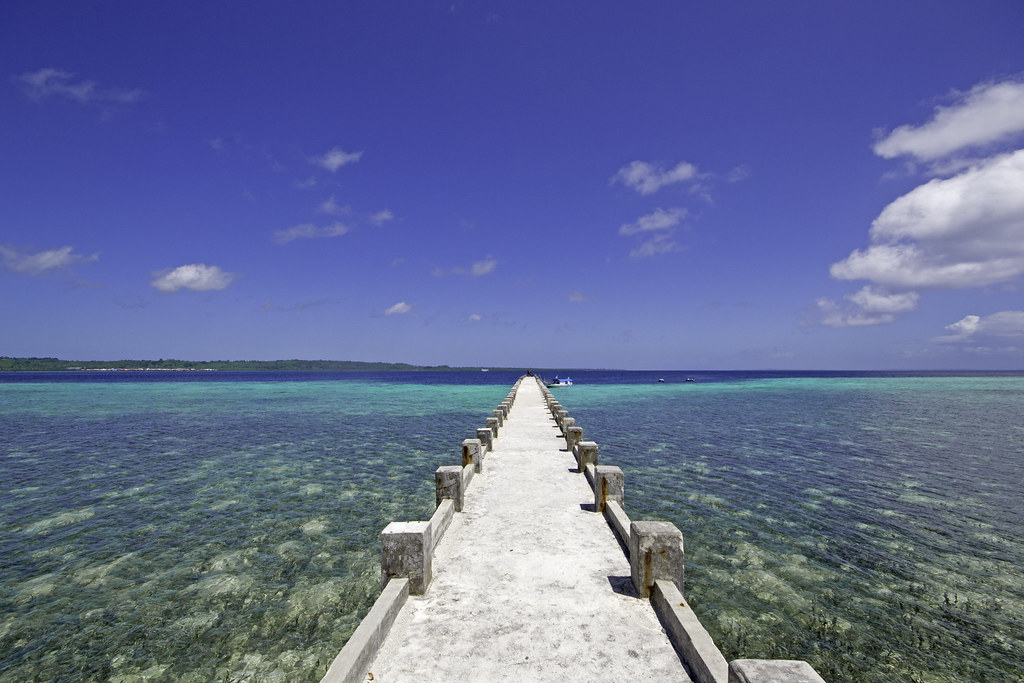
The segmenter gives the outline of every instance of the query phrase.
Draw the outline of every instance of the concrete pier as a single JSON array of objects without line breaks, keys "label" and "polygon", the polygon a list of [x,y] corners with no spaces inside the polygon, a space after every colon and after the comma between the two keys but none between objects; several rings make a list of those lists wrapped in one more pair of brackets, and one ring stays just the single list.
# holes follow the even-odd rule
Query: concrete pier
[{"label": "concrete pier", "polygon": [[393,522],[381,533],[383,593],[328,671],[322,683],[373,681],[666,681],[720,683],[823,683],[811,667],[799,661],[736,660],[730,667],[684,599],[683,535],[671,522],[631,521],[625,511],[624,474],[618,467],[597,465],[598,444],[582,441],[582,429],[534,378],[522,378],[474,438],[462,441],[462,466],[441,466],[435,474],[437,510],[429,522]]}]

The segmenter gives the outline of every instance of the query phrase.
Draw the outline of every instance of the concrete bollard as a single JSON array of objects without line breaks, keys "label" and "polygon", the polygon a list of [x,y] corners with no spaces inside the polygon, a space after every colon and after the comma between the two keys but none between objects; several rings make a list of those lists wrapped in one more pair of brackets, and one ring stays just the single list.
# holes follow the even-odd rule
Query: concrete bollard
[{"label": "concrete bollard", "polygon": [[575,418],[569,417],[565,417],[560,420],[559,425],[561,431],[564,437],[567,435],[567,429],[570,427],[575,426]]},{"label": "concrete bollard", "polygon": [[796,660],[735,660],[729,664],[728,675],[728,683],[824,683],[823,679],[807,662]]},{"label": "concrete bollard", "polygon": [[482,470],[483,456],[482,445],[480,439],[465,439],[462,444],[462,457],[463,467],[471,463],[474,465],[474,471],[479,474]]},{"label": "concrete bollard", "polygon": [[674,582],[680,592],[684,594],[684,550],[682,533],[671,522],[645,521],[632,521],[630,527],[629,545],[631,576],[633,585],[639,596],[645,598],[649,597],[655,580],[665,580]]},{"label": "concrete bollard", "polygon": [[489,428],[477,428],[477,438],[481,443],[483,447],[489,451],[493,450],[493,431]]},{"label": "concrete bollard", "polygon": [[583,428],[576,426],[568,426],[565,431],[565,436],[567,449],[569,452],[573,452],[576,445],[582,441],[583,435]]},{"label": "concrete bollard", "polygon": [[577,444],[575,453],[579,472],[585,472],[587,464],[598,465],[598,443],[591,441],[582,441]]},{"label": "concrete bollard", "polygon": [[497,418],[492,417],[485,420],[487,428],[492,429],[492,436],[497,439],[498,435],[499,426]]},{"label": "concrete bollard", "polygon": [[497,421],[499,427],[502,427],[504,422],[504,412],[499,408],[492,411],[492,415]]},{"label": "concrete bollard", "polygon": [[392,522],[381,532],[381,567],[382,587],[386,585],[391,578],[408,578],[410,594],[422,595],[429,585],[432,575],[432,547],[430,522],[423,521],[413,522]]},{"label": "concrete bollard", "polygon": [[440,505],[443,499],[450,499],[454,502],[455,512],[462,512],[464,500],[463,467],[459,466],[440,466],[435,472],[436,505]]},{"label": "concrete bollard", "polygon": [[622,470],[616,466],[596,466],[594,476],[595,512],[603,513],[607,502],[615,501],[624,506],[624,476]]}]

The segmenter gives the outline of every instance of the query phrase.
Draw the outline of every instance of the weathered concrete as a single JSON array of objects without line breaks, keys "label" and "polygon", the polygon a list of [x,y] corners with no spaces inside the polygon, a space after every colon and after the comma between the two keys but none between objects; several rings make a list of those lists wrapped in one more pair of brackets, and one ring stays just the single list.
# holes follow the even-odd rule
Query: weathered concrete
[{"label": "weathered concrete", "polygon": [[577,444],[582,441],[583,435],[583,431],[581,427],[577,426],[568,426],[565,434],[566,442],[566,447],[569,452],[573,452]]},{"label": "weathered concrete", "polygon": [[441,539],[452,521],[454,514],[454,502],[449,499],[444,499],[437,507],[430,521],[430,528],[432,551]]},{"label": "weathered concrete", "polygon": [[440,466],[435,472],[435,487],[436,505],[440,505],[442,500],[449,499],[453,501],[456,512],[461,512],[463,508],[464,494],[463,466]]},{"label": "weathered concrete", "polygon": [[463,466],[470,464],[474,465],[474,471],[478,473],[482,471],[483,459],[482,445],[480,439],[465,439],[462,444],[462,460]]},{"label": "weathered concrete", "polygon": [[594,499],[595,511],[601,513],[605,510],[606,503],[612,501],[624,506],[624,474],[618,466],[599,466],[595,467],[593,486],[594,486]]},{"label": "weathered concrete", "polygon": [[575,450],[578,470],[584,473],[588,464],[596,466],[598,463],[599,448],[597,443],[592,441],[581,441],[577,445]]},{"label": "weathered concrete", "polygon": [[691,608],[686,604],[682,594],[676,585],[670,581],[655,580],[651,594],[651,601],[695,680],[701,683],[727,683],[728,665],[725,658]]},{"label": "weathered concrete", "polygon": [[649,596],[655,580],[669,580],[676,584],[682,594],[684,590],[684,556],[683,537],[680,531],[671,522],[649,521],[633,521],[630,526],[629,549],[629,558],[633,585],[637,593],[644,598]]},{"label": "weathered concrete", "polygon": [[389,581],[369,612],[363,619],[344,647],[331,664],[321,683],[357,683],[365,680],[369,665],[376,656],[394,621],[409,597],[409,580],[396,578]]},{"label": "weathered concrete", "polygon": [[374,662],[365,670],[377,681],[625,681],[691,681],[649,601],[638,599],[631,587],[629,565],[603,516],[587,512],[593,493],[585,478],[572,475],[575,463],[572,454],[559,450],[556,427],[541,399],[540,389],[533,380],[522,383],[510,418],[465,499],[463,512],[457,514],[434,554],[433,580],[426,595],[410,597]]},{"label": "weathered concrete", "polygon": [[493,417],[489,418],[486,418],[485,423],[488,428],[492,430],[492,437],[496,439],[499,435],[499,422],[498,418]]},{"label": "weathered concrete", "polygon": [[477,431],[477,439],[481,441],[482,445],[489,451],[493,450],[493,440],[494,434],[490,428],[479,428]]},{"label": "weathered concrete", "polygon": [[728,683],[824,683],[824,681],[807,662],[795,660],[735,660],[729,664]]},{"label": "weathered concrete", "polygon": [[431,539],[431,525],[429,521],[414,521],[412,522],[392,522],[381,532],[381,567],[382,587],[386,585],[391,578],[407,578],[410,582],[409,589],[411,594],[416,595],[424,593],[432,578],[432,559],[434,546]]}]

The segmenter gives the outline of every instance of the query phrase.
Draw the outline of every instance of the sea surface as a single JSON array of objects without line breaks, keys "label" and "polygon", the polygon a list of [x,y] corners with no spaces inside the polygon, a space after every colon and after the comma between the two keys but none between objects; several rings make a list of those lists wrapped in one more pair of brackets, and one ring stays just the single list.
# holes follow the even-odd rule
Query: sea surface
[{"label": "sea surface", "polygon": [[[520,373],[495,371],[391,373],[0,373],[0,680],[79,681],[318,681],[379,593],[379,532],[391,520],[427,519],[434,508],[433,471],[440,465],[459,464],[461,439],[472,437]],[[1024,681],[1024,373],[709,373],[580,371],[573,386],[554,390],[589,440],[599,442],[601,463],[619,465],[626,473],[626,509],[632,518],[672,520],[686,536],[686,597],[727,658],[805,658],[829,681]]]}]

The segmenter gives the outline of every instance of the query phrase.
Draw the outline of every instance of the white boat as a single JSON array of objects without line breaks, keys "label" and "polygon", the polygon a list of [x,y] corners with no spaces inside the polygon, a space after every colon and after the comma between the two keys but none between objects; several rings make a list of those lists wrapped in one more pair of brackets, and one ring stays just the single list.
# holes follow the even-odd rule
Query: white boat
[{"label": "white boat", "polygon": [[573,386],[573,381],[570,377],[563,378],[559,378],[556,376],[553,381],[546,382],[546,386],[550,388],[552,387],[569,386]]}]

